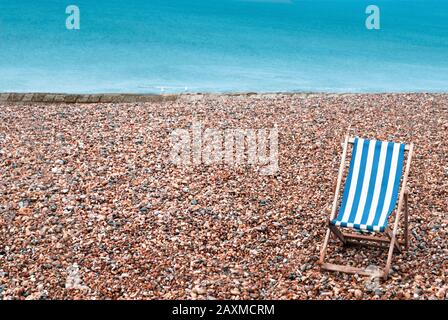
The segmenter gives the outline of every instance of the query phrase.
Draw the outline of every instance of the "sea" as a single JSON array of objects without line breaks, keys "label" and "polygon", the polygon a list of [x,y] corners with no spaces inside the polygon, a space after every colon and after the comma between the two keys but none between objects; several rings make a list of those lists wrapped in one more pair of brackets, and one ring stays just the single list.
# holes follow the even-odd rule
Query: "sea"
[{"label": "sea", "polygon": [[245,92],[448,92],[448,0],[442,0],[147,0],[0,0],[0,92],[126,93]]}]

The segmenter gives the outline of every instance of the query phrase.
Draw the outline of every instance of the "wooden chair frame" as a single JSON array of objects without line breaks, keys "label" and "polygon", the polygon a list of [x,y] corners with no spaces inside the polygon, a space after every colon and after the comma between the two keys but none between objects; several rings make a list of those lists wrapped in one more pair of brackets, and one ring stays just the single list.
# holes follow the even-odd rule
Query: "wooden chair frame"
[{"label": "wooden chair frame", "polygon": [[[384,232],[387,236],[375,236],[345,233],[339,230],[337,226],[331,224],[331,222],[336,216],[340,191],[344,170],[346,166],[346,160],[348,145],[354,143],[354,138],[346,136],[343,146],[343,151],[339,171],[335,193],[329,220],[327,223],[328,228],[325,237],[322,249],[321,250],[319,263],[322,269],[330,271],[334,271],[364,275],[387,278],[389,274],[394,249],[400,252],[404,251],[402,245],[406,251],[409,247],[408,210],[408,194],[407,183],[413,151],[413,143],[405,146],[405,151],[408,151],[405,170],[400,189],[398,207],[396,211],[395,220],[391,231],[388,227]],[[386,265],[384,269],[379,271],[375,271],[344,265],[325,263],[325,258],[330,236],[332,233],[345,245],[361,245],[383,247],[388,244],[388,255]],[[397,237],[399,220],[404,205],[404,241],[399,241]]]}]

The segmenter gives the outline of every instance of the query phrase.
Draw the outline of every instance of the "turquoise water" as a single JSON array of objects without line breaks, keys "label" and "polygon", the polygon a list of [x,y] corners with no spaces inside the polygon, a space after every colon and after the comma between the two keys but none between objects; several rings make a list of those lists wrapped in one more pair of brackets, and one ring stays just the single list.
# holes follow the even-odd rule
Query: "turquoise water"
[{"label": "turquoise water", "polygon": [[[354,92],[448,91],[448,0],[369,0],[298,1],[290,0],[99,0],[41,1],[21,0],[0,0],[0,91],[32,92],[124,92],[147,93],[173,92],[310,91]],[[376,4],[381,10],[381,30],[367,30],[365,26],[365,9],[368,4]],[[67,5],[76,4],[81,11],[80,30],[67,30],[65,25]]]}]

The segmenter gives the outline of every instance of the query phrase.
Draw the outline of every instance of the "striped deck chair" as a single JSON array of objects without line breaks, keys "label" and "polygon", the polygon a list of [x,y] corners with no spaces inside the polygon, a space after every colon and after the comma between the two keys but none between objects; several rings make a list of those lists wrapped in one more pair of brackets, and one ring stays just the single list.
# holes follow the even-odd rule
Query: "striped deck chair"
[{"label": "striped deck chair", "polygon": [[[408,192],[406,187],[413,150],[413,144],[408,145],[397,143],[346,137],[343,146],[343,151],[334,199],[327,230],[319,261],[322,269],[326,270],[382,277],[387,279],[394,250],[403,251],[402,244],[406,250],[409,246],[408,227]],[[389,250],[386,265],[383,270],[378,271],[328,263],[325,263],[325,256],[331,233],[345,245],[368,245],[384,247],[388,245]],[[353,145],[352,155],[343,193],[339,206],[339,193],[346,161],[348,144]],[[398,225],[404,203],[404,241],[397,240]],[[388,221],[396,206],[398,198],[398,205],[392,231],[388,226]],[[403,173],[403,162],[406,150],[408,152],[406,166]],[[341,227],[348,230],[352,232],[342,232]]]}]

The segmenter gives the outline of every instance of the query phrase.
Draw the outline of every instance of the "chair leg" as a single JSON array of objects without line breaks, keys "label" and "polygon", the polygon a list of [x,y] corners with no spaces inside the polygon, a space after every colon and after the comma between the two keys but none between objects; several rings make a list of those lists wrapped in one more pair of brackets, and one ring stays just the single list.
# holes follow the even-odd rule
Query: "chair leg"
[{"label": "chair leg", "polygon": [[409,234],[408,215],[408,192],[405,192],[404,197],[404,238],[405,250],[408,250],[409,248]]},{"label": "chair leg", "polygon": [[321,250],[319,263],[321,266],[324,262],[327,248],[330,236],[331,230],[330,232],[330,228],[328,228],[326,234],[324,241],[323,246]]},{"label": "chair leg", "polygon": [[391,265],[393,253],[394,251],[396,239],[396,236],[392,234],[391,237],[388,254],[386,265],[385,267],[383,277],[385,281],[388,277]]}]

